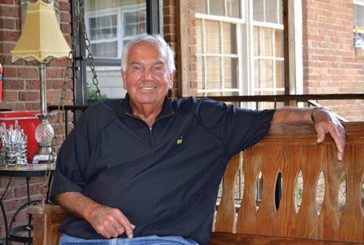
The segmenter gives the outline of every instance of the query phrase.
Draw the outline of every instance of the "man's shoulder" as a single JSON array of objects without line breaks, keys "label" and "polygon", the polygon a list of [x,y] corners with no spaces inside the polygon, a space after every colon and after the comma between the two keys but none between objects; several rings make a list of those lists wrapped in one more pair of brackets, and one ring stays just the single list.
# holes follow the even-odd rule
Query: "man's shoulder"
[{"label": "man's shoulder", "polygon": [[223,106],[224,104],[223,102],[219,102],[208,98],[200,98],[192,96],[190,97],[184,97],[174,100],[172,100],[172,105],[182,113],[186,113],[195,112],[199,111],[202,108],[214,108]]},{"label": "man's shoulder", "polygon": [[123,99],[109,99],[97,103],[90,106],[85,113],[86,115],[100,117],[101,115],[105,115],[105,116],[109,114],[115,116],[122,115],[123,107]]},{"label": "man's shoulder", "polygon": [[121,99],[114,99],[110,100],[106,100],[92,105],[83,113],[81,118],[80,119],[77,123],[78,124],[82,124],[93,125],[101,127],[106,124],[107,124],[115,119],[124,115],[123,110],[123,103]]}]

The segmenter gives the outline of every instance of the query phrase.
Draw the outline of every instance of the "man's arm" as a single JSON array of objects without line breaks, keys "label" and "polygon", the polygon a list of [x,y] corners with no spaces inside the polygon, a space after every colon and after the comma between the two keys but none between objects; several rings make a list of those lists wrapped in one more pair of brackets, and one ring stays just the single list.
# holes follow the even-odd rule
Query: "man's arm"
[{"label": "man's arm", "polygon": [[113,237],[117,237],[125,232],[129,238],[133,238],[133,230],[135,227],[125,216],[119,209],[108,207],[100,204],[87,197],[81,193],[77,192],[67,192],[56,195],[54,198],[56,203],[63,207],[66,211],[73,215],[77,217],[82,218],[89,222],[96,231],[98,233],[107,238]]},{"label": "man's arm", "polygon": [[320,108],[313,109],[309,108],[283,108],[276,110],[273,116],[272,123],[314,123],[317,134],[317,143],[321,143],[324,141],[326,133],[330,133],[331,137],[334,139],[336,146],[338,150],[337,158],[340,162],[343,158],[344,149],[345,143],[345,129],[338,119],[337,119],[333,113],[328,110]]}]

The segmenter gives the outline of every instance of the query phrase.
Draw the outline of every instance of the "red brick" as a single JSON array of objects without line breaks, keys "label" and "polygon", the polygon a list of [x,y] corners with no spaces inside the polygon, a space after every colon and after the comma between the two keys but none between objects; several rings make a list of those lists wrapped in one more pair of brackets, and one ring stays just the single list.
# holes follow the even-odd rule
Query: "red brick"
[{"label": "red brick", "polygon": [[73,84],[72,84],[71,80],[56,80],[58,81],[54,81],[53,84],[53,88],[56,89],[63,89],[64,86],[67,89],[71,89],[73,88]]},{"label": "red brick", "polygon": [[65,99],[66,101],[70,101],[73,100],[73,91],[68,91],[70,90],[66,91],[65,95]]},{"label": "red brick", "polygon": [[176,33],[176,26],[174,25],[165,25],[163,29],[164,31],[164,33]]},{"label": "red brick", "polygon": [[46,72],[46,75],[47,79],[52,78],[60,78],[61,76],[61,69],[55,68],[48,68]]},{"label": "red brick", "polygon": [[12,29],[12,30],[16,29],[16,20],[12,19],[4,18],[0,18],[0,28],[7,29]]},{"label": "red brick", "polygon": [[1,4],[14,5],[14,0],[1,0]]},{"label": "red brick", "polygon": [[3,88],[7,90],[23,90],[24,88],[24,81],[20,80],[4,80],[3,84]]},{"label": "red brick", "polygon": [[164,24],[175,24],[176,22],[176,16],[164,16],[163,20],[164,22]]},{"label": "red brick", "polygon": [[11,43],[5,42],[7,43],[1,43],[0,48],[0,53],[2,54],[6,54],[10,59],[11,61],[10,51],[14,49],[16,42]]},{"label": "red brick", "polygon": [[53,87],[53,80],[51,80],[48,78],[47,77],[46,86],[47,91]]},{"label": "red brick", "polygon": [[4,66],[4,70],[3,77],[4,81],[6,78],[15,78],[16,76],[17,69],[14,67],[8,67]]},{"label": "red brick", "polygon": [[71,33],[71,25],[69,24],[61,24],[60,27],[61,27],[61,31],[64,33],[68,33],[67,34]]},{"label": "red brick", "polygon": [[5,17],[20,17],[20,8],[18,7],[14,7],[10,6],[8,7],[4,7],[0,8],[0,16]]},{"label": "red brick", "polygon": [[175,1],[176,0],[164,0],[163,2],[163,6],[176,6]]},{"label": "red brick", "polygon": [[177,41],[177,39],[176,35],[172,34],[165,34],[164,37],[164,39],[167,41],[165,42],[172,43]]},{"label": "red brick", "polygon": [[17,111],[24,111],[25,109],[24,103],[20,102],[19,104],[18,99],[16,103],[8,103],[5,108],[11,109]]},{"label": "red brick", "polygon": [[11,102],[18,101],[18,92],[10,91],[5,90],[4,92],[3,90],[3,101],[7,102]]},{"label": "red brick", "polygon": [[27,80],[26,83],[26,90],[39,90],[40,88],[40,84],[39,80]]},{"label": "red brick", "polygon": [[164,16],[171,15],[176,15],[176,7],[168,6],[170,7],[165,7],[163,10],[163,14]]},{"label": "red brick", "polygon": [[61,59],[55,59],[51,60],[53,61],[53,66],[60,67],[64,67],[71,66],[71,61],[68,60],[68,58],[63,58]]},{"label": "red brick", "polygon": [[28,91],[26,92],[19,92],[19,101],[39,101],[40,97],[39,96],[39,92]]},{"label": "red brick", "polygon": [[8,211],[6,212],[14,211],[18,209],[24,202],[25,204],[25,201],[22,201],[19,197],[19,199],[6,200],[3,202],[4,206],[4,209]]},{"label": "red brick", "polygon": [[18,68],[18,77],[21,78],[37,78],[39,77],[38,72],[39,74],[39,69],[36,67],[20,67],[22,68]]},{"label": "red brick", "polygon": [[71,15],[72,14],[68,13],[61,12],[60,15],[60,21],[63,22],[70,23],[71,21]]},{"label": "red brick", "polygon": [[25,103],[25,109],[28,110],[40,110],[40,102],[34,102],[30,103]]},{"label": "red brick", "polygon": [[70,3],[68,2],[62,2],[60,1],[59,3],[59,7],[61,11],[65,11],[69,12],[70,10]]},{"label": "red brick", "polygon": [[61,95],[60,91],[48,91],[47,94],[47,99],[49,102],[54,101],[58,101],[56,102],[60,101],[60,95]]}]

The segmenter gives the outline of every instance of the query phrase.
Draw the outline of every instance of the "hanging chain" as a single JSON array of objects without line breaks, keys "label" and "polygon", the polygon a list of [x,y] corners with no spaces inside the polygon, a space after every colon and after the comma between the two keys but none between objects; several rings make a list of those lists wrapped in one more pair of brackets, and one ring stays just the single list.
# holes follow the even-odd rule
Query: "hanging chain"
[{"label": "hanging chain", "polygon": [[103,101],[102,100],[101,92],[99,88],[99,82],[97,76],[94,62],[94,58],[90,49],[90,42],[86,31],[84,18],[82,9],[84,6],[84,0],[74,0],[74,16],[75,16],[74,20],[72,40],[72,44],[71,49],[68,56],[68,64],[66,69],[65,78],[69,78],[64,81],[62,88],[60,99],[60,104],[58,108],[58,114],[57,123],[61,124],[60,116],[64,110],[64,100],[65,100],[67,84],[72,80],[73,68],[72,58],[75,54],[75,50],[77,46],[77,34],[80,33],[84,38],[84,42],[87,54],[87,64],[90,68],[93,75],[92,79],[92,83],[95,88],[97,93],[97,97],[99,101]]},{"label": "hanging chain", "polygon": [[102,97],[101,92],[99,88],[99,82],[97,76],[94,62],[94,58],[91,51],[90,50],[90,41],[87,34],[85,24],[84,16],[82,16],[82,6],[84,9],[84,0],[78,0],[74,1],[79,3],[78,4],[76,14],[76,19],[80,22],[78,23],[80,28],[81,34],[84,38],[84,42],[87,54],[87,64],[90,68],[93,75],[92,78],[92,83],[95,88],[97,93],[97,97],[99,101],[102,101]]},{"label": "hanging chain", "polygon": [[[92,79],[92,83],[96,89],[98,100],[102,102],[102,98],[100,90],[94,63],[94,58],[90,50],[90,42],[87,35],[85,25],[84,19],[82,13],[82,7],[84,7],[84,0],[74,0],[74,8],[75,16],[73,28],[72,42],[71,49],[68,55],[66,71],[65,72],[65,81],[63,82],[60,97],[60,103],[58,106],[57,114],[57,118],[54,127],[54,131],[55,133],[51,143],[52,152],[55,152],[57,133],[63,123],[66,123],[65,116],[66,112],[64,108],[65,98],[67,95],[67,87],[68,83],[72,81],[73,67],[73,60],[77,43],[77,35],[80,31],[84,38],[84,43],[86,48],[87,54],[87,63],[91,69],[93,75]],[[52,154],[50,154],[48,160],[48,165],[44,177],[44,183],[42,186],[42,200],[41,202],[44,206],[46,201],[45,194],[48,193],[48,185],[51,171],[50,170],[51,163],[55,160]],[[66,135],[63,135],[62,142],[65,140]],[[61,117],[64,120],[61,123]]]},{"label": "hanging chain", "polygon": [[[91,69],[93,75],[92,79],[92,83],[96,90],[98,100],[102,101],[101,91],[100,91],[94,62],[94,58],[90,50],[90,42],[87,35],[85,25],[84,19],[82,13],[83,13],[82,9],[84,5],[84,0],[73,0],[74,6],[74,16],[75,14],[73,29],[74,27],[72,38],[71,50],[70,50],[67,61],[67,65],[65,73],[65,80],[62,85],[61,93],[60,98],[60,103],[58,107],[56,125],[55,129],[59,129],[60,125],[65,122],[65,114],[66,112],[64,108],[65,100],[67,93],[67,85],[72,82],[73,66],[73,59],[75,54],[75,50],[77,46],[77,34],[81,32],[83,36],[85,41],[85,45],[87,53],[87,64]],[[54,137],[52,143],[52,149],[54,150],[57,142],[55,142],[56,137]],[[63,142],[66,136],[67,135],[63,135]],[[56,132],[59,130],[55,130]]]}]

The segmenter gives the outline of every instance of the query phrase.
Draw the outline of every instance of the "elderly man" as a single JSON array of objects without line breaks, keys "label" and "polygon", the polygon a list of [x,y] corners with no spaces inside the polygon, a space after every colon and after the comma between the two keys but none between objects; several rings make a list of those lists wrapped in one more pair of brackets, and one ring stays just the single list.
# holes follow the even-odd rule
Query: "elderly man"
[{"label": "elderly man", "polygon": [[124,87],[128,92],[125,99],[102,102],[92,107],[84,114],[60,149],[57,161],[57,166],[51,194],[51,198],[67,210],[70,214],[59,228],[63,233],[60,244],[208,244],[219,183],[229,160],[233,155],[258,142],[267,132],[271,123],[291,123],[298,122],[315,123],[319,143],[323,141],[326,133],[330,133],[336,143],[338,151],[338,159],[342,160],[345,141],[345,130],[333,114],[326,110],[288,108],[260,111],[246,110],[207,99],[187,98],[176,100],[168,100],[167,93],[172,88],[175,69],[173,52],[166,42],[158,36],[142,35],[129,43],[125,48],[122,58],[122,74]]}]

